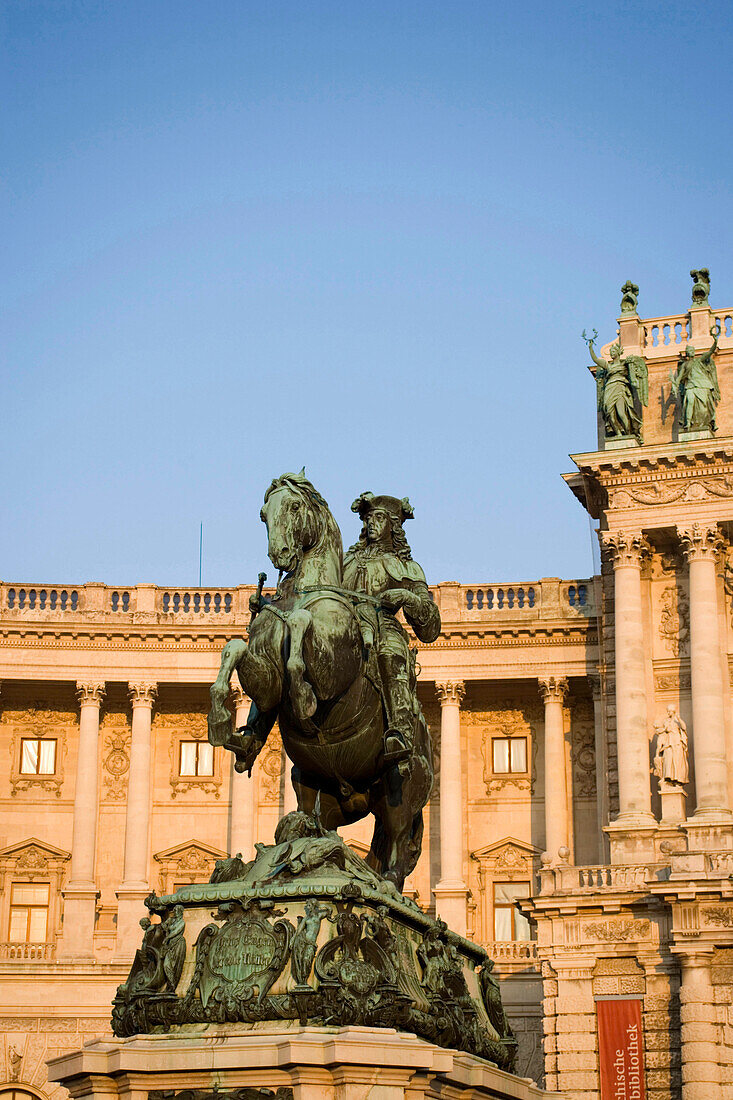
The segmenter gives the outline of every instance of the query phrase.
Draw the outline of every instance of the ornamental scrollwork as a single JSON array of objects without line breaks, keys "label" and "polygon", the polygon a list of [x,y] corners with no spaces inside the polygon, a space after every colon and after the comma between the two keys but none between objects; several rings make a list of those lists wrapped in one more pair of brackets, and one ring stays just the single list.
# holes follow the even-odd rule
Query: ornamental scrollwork
[{"label": "ornamental scrollwork", "polygon": [[680,591],[676,585],[668,585],[662,590],[660,601],[660,612],[659,635],[662,640],[672,652],[675,657],[679,657],[681,652],[686,646],[690,634],[689,621],[690,616],[689,607],[689,599],[686,592]]}]

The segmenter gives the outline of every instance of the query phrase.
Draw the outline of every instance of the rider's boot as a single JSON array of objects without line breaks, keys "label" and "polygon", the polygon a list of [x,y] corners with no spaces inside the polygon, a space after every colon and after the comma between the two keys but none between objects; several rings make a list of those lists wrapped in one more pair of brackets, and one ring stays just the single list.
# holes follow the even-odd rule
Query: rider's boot
[{"label": "rider's boot", "polygon": [[414,719],[412,694],[404,664],[393,659],[390,663],[392,676],[384,677],[385,700],[388,722],[388,726],[384,735],[384,762],[389,766],[402,762],[411,756],[413,749]]},{"label": "rider's boot", "polygon": [[240,772],[246,771],[250,772],[255,761],[264,746],[268,736],[274,726],[277,715],[277,708],[263,712],[259,711],[256,704],[252,701],[246,724],[236,729],[235,733],[238,743],[235,749],[235,771]]}]

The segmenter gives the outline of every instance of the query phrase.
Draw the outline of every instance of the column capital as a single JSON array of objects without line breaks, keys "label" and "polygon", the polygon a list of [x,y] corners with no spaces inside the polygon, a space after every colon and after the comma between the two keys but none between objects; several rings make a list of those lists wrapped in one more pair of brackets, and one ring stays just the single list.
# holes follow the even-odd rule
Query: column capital
[{"label": "column capital", "polygon": [[442,707],[449,704],[460,706],[465,694],[465,683],[462,681],[444,681],[435,683],[435,689]]},{"label": "column capital", "polygon": [[602,684],[601,679],[600,669],[596,669],[591,671],[587,674],[587,678],[590,685],[594,702],[600,700]]},{"label": "column capital", "polygon": [[100,705],[105,694],[106,689],[106,685],[104,681],[76,681],[76,692],[81,706],[93,704]]},{"label": "column capital", "polygon": [[636,566],[640,568],[642,563],[651,553],[651,549],[642,530],[630,530],[628,531],[599,531],[599,538],[601,547],[609,552],[612,558],[614,567],[625,566]]},{"label": "column capital", "polygon": [[142,681],[140,682],[128,682],[128,688],[133,708],[139,706],[152,707],[157,693],[157,683],[150,681]]},{"label": "column capital", "polygon": [[710,560],[715,561],[725,546],[725,539],[717,523],[704,521],[677,526],[677,533],[683,553],[684,553],[688,563],[700,560]]},{"label": "column capital", "polygon": [[552,701],[563,702],[569,690],[568,678],[562,676],[549,675],[538,677],[539,690],[545,702]]}]

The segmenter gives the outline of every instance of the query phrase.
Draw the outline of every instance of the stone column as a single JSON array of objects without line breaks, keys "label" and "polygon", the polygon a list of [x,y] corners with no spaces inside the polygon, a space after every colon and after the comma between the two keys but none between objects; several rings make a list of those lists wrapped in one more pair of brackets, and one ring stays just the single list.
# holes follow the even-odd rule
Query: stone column
[{"label": "stone column", "polygon": [[608,767],[605,736],[603,688],[600,672],[592,672],[589,677],[593,695],[595,756],[596,766],[596,789],[598,836],[598,862],[603,865],[608,859],[606,836],[603,830],[610,818],[608,800]]},{"label": "stone column", "polygon": [[544,755],[545,759],[545,847],[553,862],[558,862],[558,852],[561,847],[569,848],[570,828],[570,802],[569,798],[563,713],[563,703],[568,690],[568,682],[565,677],[547,676],[539,679],[539,686],[545,705]]},{"label": "stone column", "polygon": [[149,682],[129,683],[132,706],[132,722],[125,834],[124,863],[124,879],[118,891],[117,956],[124,959],[133,954],[141,939],[139,921],[146,913],[143,902],[150,890],[148,875],[150,808],[151,786],[151,733],[152,711],[157,685]]},{"label": "stone column", "polygon": [[[229,842],[229,852],[232,856],[241,851],[243,859],[247,861],[253,858],[256,834],[257,784],[256,764],[251,776],[246,773],[237,773],[234,767],[235,757],[231,754]],[[240,687],[232,685],[232,692],[235,703],[235,724],[238,729],[246,724],[250,706],[250,700],[242,691]]]},{"label": "stone column", "polygon": [[695,820],[729,820],[731,816],[728,802],[726,742],[724,712],[724,690],[721,662],[717,588],[716,565],[723,543],[717,523],[696,523],[677,530],[689,567],[690,611],[690,659],[696,798]]},{"label": "stone column", "polygon": [[440,765],[440,838],[441,878],[434,888],[437,915],[444,920],[453,931],[465,936],[467,927],[467,889],[463,876],[464,840],[460,714],[460,705],[465,693],[464,682],[442,682],[435,685],[441,704]]},{"label": "stone column", "polygon": [[692,951],[680,955],[681,971],[680,1006],[681,1031],[682,1093],[683,1100],[711,1100],[720,1096],[720,1050],[713,989],[711,979],[711,966],[712,952]]},{"label": "stone column", "polygon": [[283,781],[283,808],[282,815],[283,817],[297,809],[297,796],[291,781],[292,762],[285,751],[284,746],[282,751]]},{"label": "stone column", "polygon": [[94,878],[95,866],[98,801],[98,753],[100,706],[105,690],[104,681],[77,682],[77,692],[80,702],[80,715],[78,749],[75,785],[71,869],[70,879],[64,891],[64,922],[59,959],[94,958],[93,940],[96,912],[96,904],[99,894]]},{"label": "stone column", "polygon": [[642,560],[650,550],[641,531],[623,532],[601,532],[602,545],[612,553],[614,568],[614,601],[617,746],[619,789],[619,815],[614,824],[620,827],[654,827],[656,823],[651,813],[651,794],[649,736],[645,668],[645,643],[642,614],[641,573]]}]

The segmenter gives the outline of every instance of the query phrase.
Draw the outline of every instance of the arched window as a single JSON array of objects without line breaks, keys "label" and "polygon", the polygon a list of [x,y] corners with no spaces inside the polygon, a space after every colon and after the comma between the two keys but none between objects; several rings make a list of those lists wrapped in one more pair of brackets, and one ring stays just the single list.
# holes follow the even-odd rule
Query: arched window
[{"label": "arched window", "polygon": [[24,1089],[16,1088],[11,1088],[7,1089],[0,1089],[0,1100],[38,1100],[37,1094],[28,1091]]}]

